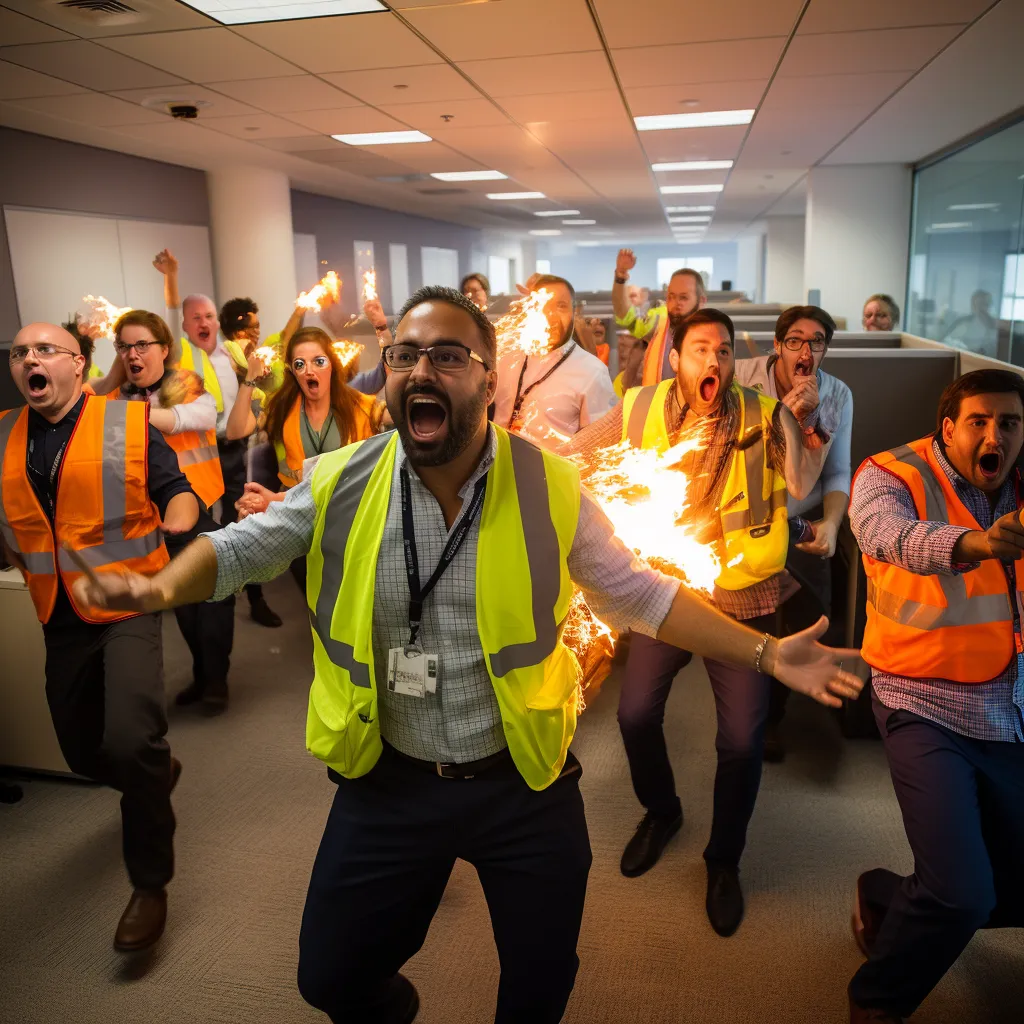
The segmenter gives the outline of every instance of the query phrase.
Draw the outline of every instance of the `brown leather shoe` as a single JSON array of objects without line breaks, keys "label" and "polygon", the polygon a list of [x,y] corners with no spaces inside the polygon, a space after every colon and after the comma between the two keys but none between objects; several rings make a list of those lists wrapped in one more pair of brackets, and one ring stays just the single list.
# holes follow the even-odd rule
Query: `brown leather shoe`
[{"label": "brown leather shoe", "polygon": [[896,1016],[884,1010],[876,1008],[865,1008],[858,1005],[850,999],[850,1024],[905,1024],[904,1018]]},{"label": "brown leather shoe", "polygon": [[121,952],[132,952],[146,949],[156,943],[163,933],[166,921],[167,902],[166,891],[162,889],[135,889],[126,909],[119,922],[114,939],[114,948]]},{"label": "brown leather shoe", "polygon": [[864,898],[862,888],[863,875],[857,879],[855,898],[851,918],[851,926],[854,938],[859,949],[865,957],[869,958],[882,923],[877,914],[873,912]]},{"label": "brown leather shoe", "polygon": [[182,767],[181,761],[172,756],[170,760],[170,791],[173,793],[181,775]]}]

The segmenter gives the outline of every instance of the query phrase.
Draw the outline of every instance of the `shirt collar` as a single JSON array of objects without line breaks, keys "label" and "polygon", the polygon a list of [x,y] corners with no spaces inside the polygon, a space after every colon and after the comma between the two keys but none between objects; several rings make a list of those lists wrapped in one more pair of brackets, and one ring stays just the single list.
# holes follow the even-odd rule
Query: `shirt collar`
[{"label": "shirt collar", "polygon": [[[493,425],[489,424],[485,446],[482,456],[477,466],[459,492],[459,497],[464,501],[471,496],[477,482],[487,473],[494,463],[497,451],[497,439]],[[399,435],[397,442],[396,463],[396,472],[407,465],[408,461]],[[410,480],[420,487],[425,487],[414,470],[410,475]]]},{"label": "shirt collar", "polygon": [[49,430],[56,429],[69,422],[76,422],[84,406],[85,396],[83,392],[73,407],[58,422],[51,422],[35,409],[29,408],[29,426],[38,429],[44,429]]}]

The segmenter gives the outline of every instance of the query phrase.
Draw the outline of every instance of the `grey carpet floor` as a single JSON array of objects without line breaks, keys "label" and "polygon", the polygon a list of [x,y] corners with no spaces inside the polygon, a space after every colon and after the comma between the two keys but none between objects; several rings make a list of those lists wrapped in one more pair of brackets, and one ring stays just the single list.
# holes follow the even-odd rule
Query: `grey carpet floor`
[{"label": "grey carpet floor", "polygon": [[[296,991],[297,936],[305,889],[334,786],[302,745],[310,647],[301,600],[290,578],[268,587],[270,602],[287,620],[282,630],[264,630],[249,621],[244,598],[238,604],[231,711],[214,721],[171,709],[170,739],[185,769],[173,802],[179,819],[168,931],[152,955],[129,961],[112,952],[111,935],[129,892],[121,863],[117,796],[110,791],[69,781],[29,780],[22,803],[0,807],[0,1022],[15,1024],[185,1024],[296,1024],[326,1019],[305,1005]],[[580,947],[581,967],[565,1020],[574,1024],[841,1024],[846,1018],[845,985],[861,960],[847,928],[853,882],[860,871],[879,864],[906,871],[911,863],[880,743],[842,741],[830,714],[806,701],[794,699],[786,725],[792,753],[783,766],[767,766],[743,864],[748,915],[738,935],[725,941],[705,921],[702,852],[709,826],[714,758],[714,705],[700,665],[681,674],[669,703],[666,725],[687,822],[656,868],[638,880],[621,877],[617,860],[640,815],[631,790],[615,719],[618,681],[613,677],[583,716],[574,747],[584,766],[583,784],[594,857]],[[499,969],[480,886],[471,867],[458,865],[422,951],[406,967],[422,994],[421,1024],[483,1024],[492,1018]],[[1024,931],[981,932],[914,1018],[915,1024],[999,1024],[1024,1021]],[[189,681],[187,653],[171,617],[165,624],[168,693],[174,693]]]}]

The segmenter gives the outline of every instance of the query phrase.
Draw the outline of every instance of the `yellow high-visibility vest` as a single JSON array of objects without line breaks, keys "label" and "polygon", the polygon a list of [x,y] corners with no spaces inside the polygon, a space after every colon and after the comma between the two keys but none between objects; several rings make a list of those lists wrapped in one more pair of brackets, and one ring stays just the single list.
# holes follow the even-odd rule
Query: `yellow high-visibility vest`
[{"label": "yellow high-visibility vest", "polygon": [[[560,641],[573,590],[567,562],[579,518],[580,486],[578,471],[572,464],[496,427],[497,456],[489,472],[480,523],[476,568],[476,626],[511,756],[530,788],[541,790],[558,778],[576,727],[581,670],[574,654]],[[393,430],[321,456],[310,482],[317,512],[314,536],[307,562],[307,595],[313,634],[315,676],[311,687],[306,730],[307,749],[344,777],[356,778],[370,771],[382,752],[372,633],[376,571],[388,508],[398,441]]]},{"label": "yellow high-visibility vest", "polygon": [[[734,383],[731,388],[741,402],[737,438],[745,438],[749,430],[760,425],[761,438],[733,454],[722,494],[719,512],[725,549],[725,558],[716,585],[725,590],[745,589],[782,571],[785,566],[789,536],[785,475],[769,465],[765,437],[770,429],[777,400]],[[664,413],[667,396],[676,383],[672,377],[658,384],[631,388],[623,399],[623,440],[628,440],[636,447],[665,451],[672,445]]]},{"label": "yellow high-visibility vest", "polygon": [[[181,337],[181,343],[182,353],[178,368],[195,372],[202,378],[204,389],[214,397],[218,414],[223,413],[224,409],[224,403],[221,388],[214,368],[205,350],[192,345],[187,338]],[[200,358],[198,365],[195,356],[198,351]]]}]

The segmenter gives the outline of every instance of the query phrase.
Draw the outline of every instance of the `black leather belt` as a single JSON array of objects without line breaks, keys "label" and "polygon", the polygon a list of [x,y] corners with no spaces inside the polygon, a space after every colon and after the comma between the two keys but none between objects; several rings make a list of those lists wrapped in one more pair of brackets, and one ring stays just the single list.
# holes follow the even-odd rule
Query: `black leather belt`
[{"label": "black leather belt", "polygon": [[390,744],[385,742],[385,747],[401,759],[424,771],[449,779],[471,779],[503,764],[511,764],[511,756],[508,747],[488,757],[468,762],[452,763],[429,761],[407,755]]}]

